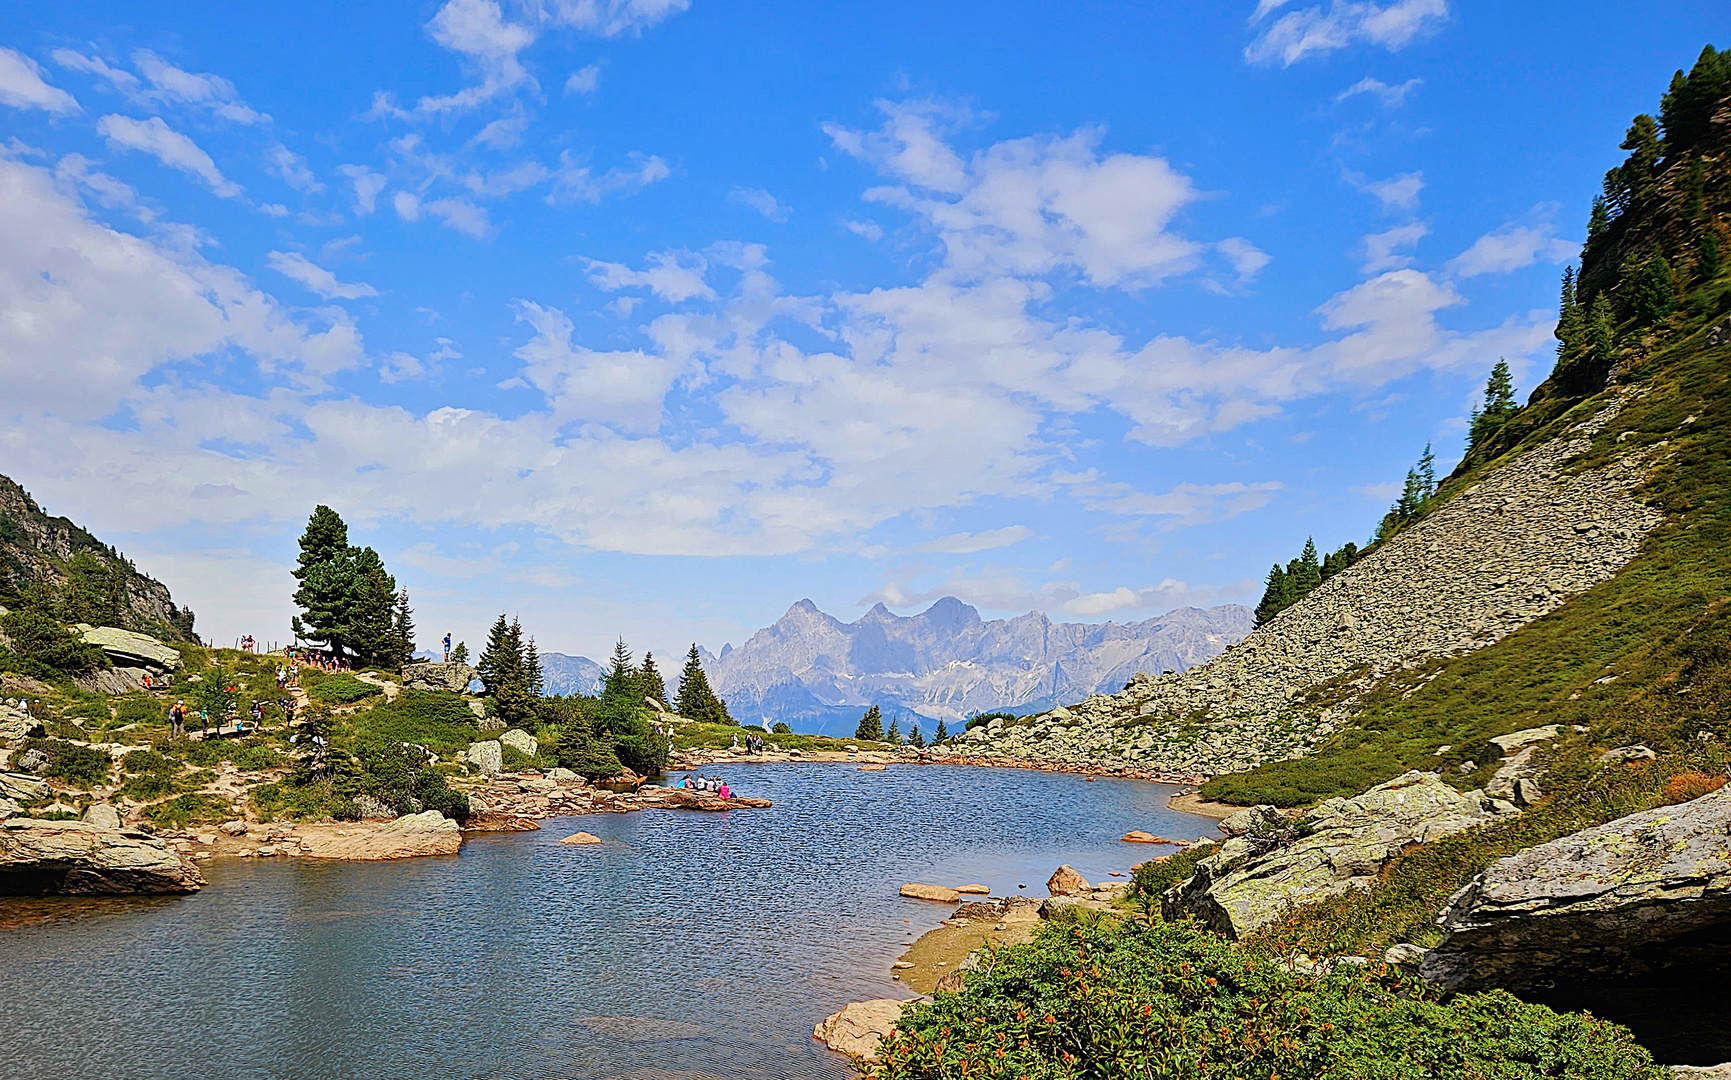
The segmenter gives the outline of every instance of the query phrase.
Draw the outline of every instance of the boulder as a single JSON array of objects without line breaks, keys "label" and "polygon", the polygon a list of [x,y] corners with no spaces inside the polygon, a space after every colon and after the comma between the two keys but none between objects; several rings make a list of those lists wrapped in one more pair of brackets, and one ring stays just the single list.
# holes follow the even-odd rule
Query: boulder
[{"label": "boulder", "polygon": [[103,828],[85,821],[52,821],[12,818],[0,823],[0,895],[92,895],[189,893],[203,887],[204,881],[196,868],[158,838],[138,830]]},{"label": "boulder", "polygon": [[118,667],[146,668],[156,672],[176,671],[183,666],[183,661],[178,651],[148,635],[113,627],[91,627],[80,623],[79,628],[85,643],[98,647]]},{"label": "boulder", "polygon": [[402,671],[404,689],[409,689],[465,693],[477,674],[476,669],[465,663],[457,662],[425,662],[405,665]]},{"label": "boulder", "polygon": [[1218,822],[1217,827],[1221,832],[1229,836],[1240,836],[1270,826],[1284,825],[1285,823],[1277,808],[1271,805],[1257,805],[1232,813]]},{"label": "boulder", "polygon": [[1537,758],[1537,746],[1528,745],[1501,761],[1497,770],[1484,786],[1485,793],[1490,796],[1515,801],[1519,806],[1528,804],[1517,797],[1517,788],[1526,783],[1532,793],[1538,791],[1535,779],[1543,770],[1544,766]]},{"label": "boulder", "polygon": [[1273,921],[1286,906],[1338,894],[1352,888],[1366,888],[1387,862],[1410,844],[1428,842],[1519,813],[1509,802],[1490,798],[1480,791],[1459,792],[1443,782],[1438,774],[1413,771],[1350,799],[1336,798],[1321,803],[1304,823],[1288,823],[1287,837],[1258,833],[1226,840],[1217,852],[1199,862],[1192,878],[1166,892],[1161,905],[1169,921],[1191,914],[1224,936],[1235,938]]},{"label": "boulder", "polygon": [[904,897],[944,903],[960,903],[961,894],[957,890],[942,886],[917,883],[907,883],[900,887],[899,894]]},{"label": "boulder", "polygon": [[587,832],[580,831],[561,839],[559,843],[567,845],[576,845],[581,846],[598,845],[603,843],[602,838]]},{"label": "boulder", "polygon": [[533,757],[538,751],[538,740],[534,737],[519,729],[510,729],[499,736],[498,742],[504,746],[510,746],[515,748],[526,756]]},{"label": "boulder", "polygon": [[472,744],[466,752],[465,760],[478,771],[484,775],[495,775],[502,770],[502,747],[499,741],[489,740]]},{"label": "boulder", "polygon": [[1656,757],[1656,752],[1642,744],[1616,748],[1599,755],[1598,761],[1602,763],[1631,763],[1637,761],[1650,760]]},{"label": "boulder", "polygon": [[1081,874],[1068,864],[1063,864],[1055,871],[1046,884],[1050,895],[1054,897],[1067,896],[1084,896],[1092,892],[1092,886]]},{"label": "boulder", "polygon": [[1423,961],[1426,951],[1419,946],[1408,943],[1399,943],[1392,946],[1385,952],[1384,961],[1393,966],[1416,970]]},{"label": "boulder", "polygon": [[112,805],[102,802],[97,802],[91,804],[83,813],[82,820],[86,823],[98,828],[109,829],[121,829],[123,821],[119,813]]},{"label": "boulder", "polygon": [[362,819],[385,820],[392,820],[399,816],[394,807],[368,794],[360,794],[355,800],[360,807]]},{"label": "boulder", "polygon": [[302,838],[302,853],[315,858],[373,861],[432,855],[455,855],[461,845],[461,829],[457,822],[446,818],[438,812],[429,810],[418,814],[406,815],[377,826],[363,825]]},{"label": "boulder", "polygon": [[876,999],[868,1001],[850,1003],[815,1026],[813,1037],[834,1051],[862,1061],[877,1061],[876,1054],[881,1040],[893,1032],[905,1002],[889,999]]},{"label": "boulder", "polygon": [[1479,757],[1480,764],[1487,766],[1518,753],[1539,743],[1555,738],[1561,729],[1561,725],[1551,724],[1493,737]]},{"label": "boulder", "polygon": [[561,767],[555,767],[549,771],[548,777],[557,782],[567,782],[576,781],[580,779],[579,775],[573,771],[569,769]]},{"label": "boulder", "polygon": [[1446,935],[1427,955],[1420,972],[1429,981],[1449,989],[1474,990],[1498,987],[1517,992],[1595,982],[1635,982],[1650,974],[1699,972],[1731,965],[1731,786],[1682,804],[1652,809],[1528,849],[1495,862],[1452,898],[1439,921]]},{"label": "boulder", "polygon": [[222,833],[231,836],[244,836],[248,831],[248,823],[243,820],[235,819],[223,823],[218,827]]},{"label": "boulder", "polygon": [[0,772],[0,798],[29,801],[45,797],[50,791],[49,783],[45,780],[23,773]]},{"label": "boulder", "polygon": [[981,884],[964,884],[964,885],[956,887],[955,891],[960,894],[969,895],[985,895],[989,896],[991,891],[988,886]]},{"label": "boulder", "polygon": [[1122,842],[1145,844],[1165,844],[1169,843],[1168,839],[1140,830],[1134,830],[1121,837]]}]

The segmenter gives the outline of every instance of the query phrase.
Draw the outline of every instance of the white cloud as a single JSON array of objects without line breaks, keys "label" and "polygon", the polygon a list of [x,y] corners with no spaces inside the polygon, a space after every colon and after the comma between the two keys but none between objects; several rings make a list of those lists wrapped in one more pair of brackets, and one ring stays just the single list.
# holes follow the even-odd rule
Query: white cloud
[{"label": "white cloud", "polygon": [[325,186],[320,183],[303,158],[282,144],[273,144],[268,153],[267,161],[273,171],[295,190],[310,194],[322,192]]},{"label": "white cloud", "polygon": [[1212,586],[1198,586],[1178,579],[1166,578],[1159,585],[1140,588],[1122,586],[1110,591],[1081,594],[1063,603],[1065,613],[1089,618],[1126,612],[1163,613],[1185,606],[1206,607],[1233,601],[1239,601],[1255,595],[1260,589],[1260,583],[1248,578],[1234,583]]},{"label": "white cloud", "polygon": [[325,299],[337,299],[352,300],[379,295],[376,289],[365,283],[346,283],[339,281],[333,273],[313,263],[300,254],[271,251],[266,259],[271,268],[295,281]]},{"label": "white cloud", "polygon": [[337,172],[351,180],[354,191],[354,204],[357,212],[364,215],[374,213],[377,197],[387,185],[386,177],[370,170],[363,166],[352,164],[344,164],[337,167]]},{"label": "white cloud", "polygon": [[633,193],[672,175],[670,167],[658,156],[633,155],[635,165],[631,168],[614,168],[596,177],[589,167],[576,164],[575,156],[568,150],[561,153],[559,169],[552,173],[553,183],[545,201],[553,205],[572,202],[598,203],[608,195],[620,192]]},{"label": "white cloud", "polygon": [[[1419,37],[1435,29],[1449,14],[1448,0],[1396,0],[1383,4],[1361,0],[1332,0],[1325,8],[1322,4],[1286,13],[1267,26],[1243,52],[1249,63],[1279,63],[1286,67],[1308,56],[1320,56],[1363,41],[1396,52]],[[1283,0],[1261,0],[1250,21],[1254,25],[1288,1]]]},{"label": "white cloud", "polygon": [[537,14],[557,25],[567,26],[606,37],[638,32],[688,9],[690,0],[530,0],[527,6]]},{"label": "white cloud", "polygon": [[1535,224],[1512,223],[1478,238],[1471,247],[1448,263],[1447,268],[1459,277],[1471,277],[1489,273],[1506,273],[1532,265],[1541,260],[1555,264],[1565,263],[1577,257],[1581,247],[1577,244],[1554,236],[1554,225],[1543,222]]},{"label": "white cloud", "polygon": [[1415,222],[1393,227],[1383,232],[1364,236],[1365,258],[1362,268],[1366,274],[1376,274],[1387,270],[1403,268],[1412,264],[1412,257],[1396,254],[1397,249],[1413,247],[1431,231],[1427,225]]},{"label": "white cloud", "polygon": [[861,606],[880,602],[892,608],[909,609],[949,595],[988,611],[1016,611],[1041,610],[1088,619],[1135,614],[1146,616],[1162,614],[1182,606],[1207,606],[1246,599],[1260,591],[1260,583],[1250,579],[1222,585],[1194,585],[1170,577],[1150,587],[1119,586],[1109,590],[1085,592],[1074,581],[1053,581],[1031,586],[1019,570],[992,567],[979,571],[957,569],[927,587],[916,587],[907,578],[893,579],[858,601]]},{"label": "white cloud", "polygon": [[239,124],[249,125],[269,122],[270,118],[254,110],[241,100],[234,85],[226,79],[210,74],[195,74],[182,69],[147,50],[141,50],[134,54],[134,64],[150,85],[132,96],[140,100],[192,105],[207,108],[218,116]]},{"label": "white cloud", "polygon": [[46,83],[43,69],[34,60],[12,49],[0,47],[0,102],[17,109],[40,109],[55,114],[65,115],[82,111],[72,94]]},{"label": "white cloud", "polygon": [[847,219],[843,219],[841,223],[847,230],[869,241],[874,243],[882,239],[884,232],[881,226],[874,221],[868,220],[859,221]]},{"label": "white cloud", "polygon": [[1403,83],[1394,85],[1387,84],[1373,77],[1368,76],[1336,95],[1335,101],[1344,101],[1359,94],[1370,94],[1376,96],[1385,107],[1394,108],[1402,106],[1410,93],[1422,84],[1422,79],[1416,78],[1410,79]]},{"label": "white cloud", "polygon": [[0,381],[7,389],[2,409],[10,419],[42,409],[79,420],[106,416],[125,400],[139,396],[138,381],[150,372],[233,347],[249,352],[263,371],[287,367],[315,378],[358,364],[362,354],[359,334],[345,315],[335,309],[319,312],[328,328],[311,331],[231,268],[207,262],[189,250],[175,250],[98,224],[41,168],[0,157]]},{"label": "white cloud", "polygon": [[1379,502],[1385,502],[1393,499],[1400,494],[1404,487],[1404,482],[1396,480],[1382,482],[1370,483],[1352,486],[1350,490]]},{"label": "white cloud", "polygon": [[164,164],[198,178],[214,193],[226,199],[240,196],[241,188],[224,177],[211,158],[188,137],[171,129],[158,116],[142,121],[117,115],[107,115],[98,120],[97,129],[114,148],[140,151],[152,155]]},{"label": "white cloud", "polygon": [[605,291],[612,292],[635,287],[648,288],[656,296],[670,303],[679,303],[696,298],[713,299],[716,295],[705,279],[707,264],[703,258],[688,252],[668,251],[647,255],[645,270],[637,271],[623,265],[595,260],[585,260],[591,282]]},{"label": "white cloud", "polygon": [[1410,210],[1416,207],[1424,185],[1423,172],[1415,171],[1378,181],[1372,181],[1358,174],[1347,173],[1346,178],[1354,187],[1377,198],[1384,210],[1402,209]]},{"label": "white cloud", "polygon": [[1233,237],[1216,243],[1215,248],[1225,257],[1235,273],[1240,284],[1249,284],[1272,261],[1271,256],[1260,250],[1247,240],[1241,237]]},{"label": "white cloud", "polygon": [[615,426],[627,432],[653,432],[660,426],[664,398],[678,372],[679,363],[640,351],[596,352],[571,342],[573,325],[561,310],[520,300],[515,304],[519,321],[528,323],[536,334],[513,354],[525,362],[520,378],[545,394],[557,422],[578,420]]},{"label": "white cloud", "polygon": [[564,94],[569,95],[573,94],[586,95],[594,93],[599,87],[601,68],[599,64],[590,64],[571,74],[564,83]]},{"label": "white cloud", "polygon": [[1209,484],[1181,483],[1162,493],[1143,493],[1124,483],[1106,482],[1086,473],[1079,477],[1058,477],[1086,508],[1126,516],[1170,518],[1162,527],[1169,528],[1223,521],[1264,507],[1284,485],[1276,481],[1250,483],[1236,482]]},{"label": "white cloud", "polygon": [[97,76],[105,80],[115,89],[130,95],[138,89],[140,81],[135,75],[123,69],[113,67],[98,57],[86,56],[68,48],[59,48],[51,54],[55,62],[65,68]]},{"label": "white cloud", "polygon": [[1034,530],[1022,525],[1015,525],[976,533],[956,533],[913,545],[912,550],[920,552],[951,554],[968,554],[1007,547],[1034,536]]},{"label": "white cloud", "polygon": [[937,231],[951,275],[970,281],[997,274],[1034,275],[1062,268],[1075,270],[1093,285],[1138,289],[1194,267],[1201,246],[1167,231],[1175,213],[1201,196],[1189,180],[1160,158],[1127,154],[1099,155],[1100,131],[1086,130],[1068,137],[1042,137],[999,142],[966,161],[943,141],[948,126],[961,118],[953,110],[933,102],[879,103],[887,122],[878,132],[861,133],[828,123],[823,128],[839,149],[872,164],[903,184],[867,191],[868,200],[900,208],[926,219]]},{"label": "white cloud", "polygon": [[422,209],[441,220],[447,227],[476,239],[486,239],[493,230],[486,211],[468,200],[459,198],[442,198],[421,203]]},{"label": "white cloud", "polygon": [[729,195],[730,200],[753,209],[767,219],[778,222],[786,221],[789,213],[788,209],[784,206],[768,191],[760,188],[751,189],[735,188]]},{"label": "white cloud", "polygon": [[418,221],[421,215],[421,204],[419,198],[411,192],[399,191],[392,196],[392,207],[400,219],[409,222]]}]

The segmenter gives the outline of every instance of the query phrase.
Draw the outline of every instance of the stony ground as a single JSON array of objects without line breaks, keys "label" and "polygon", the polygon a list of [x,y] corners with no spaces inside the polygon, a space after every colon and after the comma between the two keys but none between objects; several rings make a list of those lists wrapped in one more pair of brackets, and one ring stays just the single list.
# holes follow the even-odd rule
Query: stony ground
[{"label": "stony ground", "polygon": [[[1570,436],[1540,446],[1498,469],[1205,665],[1171,676],[1136,675],[1125,690],[1008,724],[997,721],[962,736],[965,755],[1099,766],[1129,764],[1166,777],[1197,777],[1248,770],[1265,761],[1301,756],[1353,713],[1353,699],[1390,672],[1489,645],[1609,577],[1630,561],[1661,515],[1631,494],[1642,477],[1641,463],[1633,454],[1604,469],[1570,474],[1567,463],[1587,449],[1590,436],[1614,420],[1620,406],[1613,405],[1572,430]],[[1332,679],[1344,684],[1338,699],[1321,705],[1305,701],[1305,691]]]}]

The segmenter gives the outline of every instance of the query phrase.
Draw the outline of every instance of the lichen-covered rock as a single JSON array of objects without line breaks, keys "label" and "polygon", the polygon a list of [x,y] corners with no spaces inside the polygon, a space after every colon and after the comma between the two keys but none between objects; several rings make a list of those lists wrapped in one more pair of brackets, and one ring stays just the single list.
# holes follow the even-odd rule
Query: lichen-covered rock
[{"label": "lichen-covered rock", "polygon": [[147,635],[115,627],[91,627],[81,623],[79,627],[84,643],[98,647],[115,665],[123,667],[138,667],[160,671],[175,671],[182,667],[183,661],[178,651]]},{"label": "lichen-covered rock", "polygon": [[526,756],[533,757],[538,749],[538,740],[534,737],[519,729],[510,729],[499,736],[499,742],[504,746],[514,747]]},{"label": "lichen-covered rock", "polygon": [[205,885],[199,871],[160,839],[138,830],[105,828],[83,821],[48,821],[12,817],[0,824],[0,895],[88,895],[189,893]]},{"label": "lichen-covered rock", "polygon": [[483,775],[494,775],[502,770],[502,747],[500,741],[488,740],[471,744],[466,753],[466,761]]},{"label": "lichen-covered rock", "polygon": [[477,675],[476,669],[465,663],[454,662],[425,662],[405,665],[402,672],[404,688],[409,689],[442,691],[464,693]]},{"label": "lichen-covered rock", "polygon": [[1463,793],[1442,782],[1439,774],[1413,771],[1355,797],[1325,800],[1303,823],[1285,823],[1281,832],[1254,832],[1224,841],[1219,851],[1198,863],[1193,877],[1164,894],[1162,907],[1169,920],[1192,914],[1218,932],[1234,938],[1272,922],[1285,907],[1368,886],[1385,864],[1408,845],[1432,841],[1517,813],[1512,805],[1475,790]]},{"label": "lichen-covered rock", "polygon": [[118,811],[112,805],[102,802],[94,802],[86,809],[82,816],[82,821],[98,828],[109,829],[120,829],[123,825],[123,821]]},{"label": "lichen-covered rock", "polygon": [[1272,805],[1256,805],[1233,813],[1217,822],[1217,828],[1226,836],[1241,836],[1254,830],[1282,823],[1282,818],[1278,810]]},{"label": "lichen-covered rock", "polygon": [[1421,970],[1427,980],[1452,989],[1475,990],[1496,987],[1517,990],[1577,985],[1588,981],[1633,980],[1663,969],[1721,970],[1731,963],[1731,790],[1730,786],[1686,803],[1642,812],[1535,847],[1495,862],[1452,898],[1439,921],[1446,935],[1427,955]]}]

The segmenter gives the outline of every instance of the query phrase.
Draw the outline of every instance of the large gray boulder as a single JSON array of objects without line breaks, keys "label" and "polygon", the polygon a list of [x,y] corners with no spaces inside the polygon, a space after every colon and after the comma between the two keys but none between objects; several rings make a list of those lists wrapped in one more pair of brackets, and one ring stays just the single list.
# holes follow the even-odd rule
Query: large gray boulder
[{"label": "large gray boulder", "polygon": [[1518,813],[1510,803],[1489,798],[1479,791],[1460,792],[1443,782],[1438,774],[1413,771],[1355,797],[1330,799],[1319,805],[1309,818],[1281,826],[1271,824],[1225,841],[1218,852],[1198,863],[1192,879],[1167,891],[1161,904],[1168,920],[1191,914],[1224,936],[1236,938],[1274,921],[1286,907],[1369,886],[1386,863],[1410,844],[1432,841]]},{"label": "large gray boulder", "polygon": [[85,643],[96,646],[118,667],[140,667],[159,672],[179,670],[183,663],[179,652],[155,638],[136,632],[114,627],[91,627],[86,624],[78,624]]},{"label": "large gray boulder", "polygon": [[1426,957],[1420,971],[1427,980],[1449,989],[1471,990],[1499,987],[1516,991],[1574,986],[1590,982],[1626,982],[1669,971],[1678,977],[1731,965],[1731,786],[1689,802],[1642,812],[1535,847],[1495,862],[1452,898],[1439,921],[1446,936]]},{"label": "large gray boulder", "polygon": [[538,740],[534,737],[519,729],[510,729],[499,736],[499,742],[504,746],[514,747],[526,756],[533,757],[538,749]]},{"label": "large gray boulder", "polygon": [[104,828],[84,821],[46,821],[14,817],[0,823],[0,895],[81,895],[194,892],[205,884],[197,869],[159,839],[137,830]]},{"label": "large gray boulder", "polygon": [[465,760],[478,771],[485,775],[495,775],[502,770],[502,748],[500,742],[491,740],[471,744],[466,753]]},{"label": "large gray boulder", "polygon": [[425,662],[405,665],[402,672],[404,687],[409,689],[446,691],[456,693],[464,693],[477,674],[476,669],[466,663],[456,662]]}]

